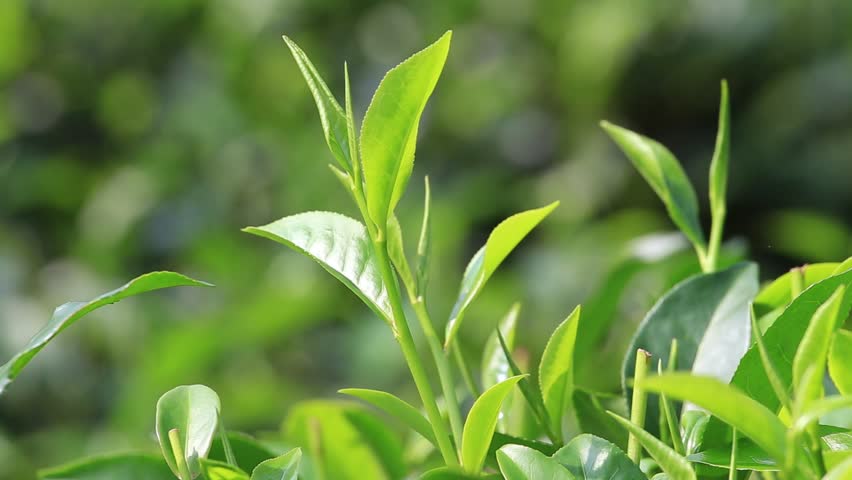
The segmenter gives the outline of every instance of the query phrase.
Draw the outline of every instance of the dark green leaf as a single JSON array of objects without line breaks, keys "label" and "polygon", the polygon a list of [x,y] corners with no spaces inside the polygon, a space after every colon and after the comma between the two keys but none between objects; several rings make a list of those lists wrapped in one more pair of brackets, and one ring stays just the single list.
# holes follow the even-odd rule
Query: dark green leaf
[{"label": "dark green leaf", "polygon": [[44,347],[60,333],[82,317],[92,311],[109,304],[115,303],[125,298],[154,290],[179,286],[213,286],[207,283],[195,280],[174,272],[161,271],[149,273],[136,278],[119,288],[104,294],[86,302],[70,302],[57,307],[50,321],[38,332],[34,335],[25,348],[16,354],[5,364],[0,367],[0,395],[23,369]]},{"label": "dark green leaf", "polygon": [[[678,284],[657,302],[641,323],[627,352],[622,370],[622,379],[629,402],[631,395],[626,381],[634,374],[636,349],[642,349],[662,359],[668,355],[673,338],[678,341],[677,364],[678,369],[691,371],[697,374],[713,376],[726,381],[730,379],[740,359],[750,345],[750,332],[749,303],[758,290],[756,265],[749,263],[741,263],[719,272],[694,276]],[[646,422],[649,431],[656,432],[659,424],[659,408],[656,401],[648,403]]]},{"label": "dark green leaf", "polygon": [[360,142],[366,187],[367,205],[370,216],[380,230],[384,232],[389,217],[405,189],[413,167],[415,147],[420,117],[442,71],[450,46],[451,32],[447,32],[438,41],[412,56],[388,72],[378,87],[365,115],[361,132]]},{"label": "dark green leaf", "polygon": [[536,480],[541,479],[564,480],[573,480],[574,476],[557,461],[534,449],[519,445],[506,445],[499,449],[496,454],[500,469],[506,480]]},{"label": "dark green leaf", "polygon": [[[610,440],[621,449],[627,448],[627,434],[623,428],[609,415],[605,412],[608,408],[601,404],[601,400],[596,394],[582,390],[578,389],[574,390],[573,402],[578,422],[581,432],[588,433]],[[615,401],[624,402],[623,398],[619,397]]]},{"label": "dark green leaf", "polygon": [[606,122],[600,124],[621,149],[662,200],[672,220],[699,250],[705,250],[705,239],[698,217],[698,206],[694,190],[677,159],[666,147],[651,139]]},{"label": "dark green leaf", "polygon": [[581,314],[581,307],[577,306],[574,310],[556,329],[548,341],[541,358],[539,369],[539,383],[542,394],[542,398],[551,422],[551,428],[561,439],[562,431],[562,419],[565,412],[571,408],[571,403],[574,387],[574,347],[577,334],[577,329]]},{"label": "dark green leaf", "polygon": [[627,480],[646,480],[645,476],[638,467],[627,456],[624,452],[615,445],[599,437],[587,434],[583,434],[576,437],[554,454],[553,458],[564,466],[579,480],[608,480],[612,479]]},{"label": "dark green leaf", "polygon": [[251,480],[297,480],[302,453],[300,448],[296,448],[278,457],[264,461],[254,469],[251,476]]},{"label": "dark green leaf", "polygon": [[548,215],[559,205],[557,201],[544,207],[522,212],[511,216],[499,224],[491,233],[485,244],[473,257],[466,268],[463,276],[461,288],[446,328],[445,346],[449,346],[453,340],[467,309],[499,266],[518,244]]},{"label": "dark green leaf", "polygon": [[178,386],[162,395],[157,403],[156,412],[156,431],[164,458],[177,477],[178,469],[169,432],[174,429],[178,431],[181,447],[186,461],[193,478],[201,473],[200,460],[206,458],[211,446],[214,435],[218,427],[220,404],[218,395],[211,389],[202,385]]},{"label": "dark green leaf", "polygon": [[[238,466],[243,470],[247,472],[251,471],[260,463],[270,458],[274,457],[280,453],[272,450],[254,438],[246,434],[237,432],[228,432],[228,440],[233,450]],[[226,457],[221,437],[218,434],[213,440],[208,456],[209,459],[220,461],[226,461]]]},{"label": "dark green leaf", "polygon": [[289,37],[283,36],[285,41],[290,49],[294,58],[306,81],[317,106],[325,138],[329,148],[335,158],[345,171],[352,173],[347,127],[347,116],[316,69],[307,56]]},{"label": "dark green leaf", "polygon": [[[769,471],[775,471],[780,470],[778,463],[769,456],[749,439],[737,439],[736,468],[740,470]],[[728,468],[730,463],[730,447],[723,447],[703,451],[691,454],[686,458],[690,461],[721,468]]]},{"label": "dark green leaf", "polygon": [[462,464],[465,470],[470,473],[478,473],[481,469],[493,436],[501,406],[504,400],[512,390],[516,383],[525,376],[515,376],[509,378],[485,391],[474,403],[470,411],[464,427],[461,449],[462,455]]},{"label": "dark green leaf", "polygon": [[376,261],[372,245],[364,225],[353,219],[333,212],[308,212],[286,217],[262,227],[246,227],[244,231],[281,243],[313,259],[355,293],[382,318],[392,325],[392,313],[385,286]]},{"label": "dark green leaf", "polygon": [[67,465],[52,468],[39,471],[38,477],[41,480],[174,480],[174,476],[163,458],[159,456],[137,453],[128,453],[94,457],[74,462]]}]

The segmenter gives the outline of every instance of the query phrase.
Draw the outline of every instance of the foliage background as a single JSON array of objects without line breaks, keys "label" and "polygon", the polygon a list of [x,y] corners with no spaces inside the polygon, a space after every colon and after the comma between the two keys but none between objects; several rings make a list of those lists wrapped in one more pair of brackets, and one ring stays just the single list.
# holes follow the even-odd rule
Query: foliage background
[{"label": "foliage background", "polygon": [[[238,230],[311,208],[355,213],[325,166],[330,162],[311,98],[280,36],[286,32],[306,50],[338,95],[342,92],[342,63],[350,62],[356,110],[362,114],[383,72],[448,29],[455,30],[451,55],[421,128],[415,177],[432,176],[436,235],[431,302],[434,317],[445,319],[466,261],[502,217],[558,198],[563,205],[495,277],[472,313],[461,339],[472,359],[490,328],[516,299],[525,303],[519,342],[537,356],[543,336],[577,304],[591,297],[637,235],[673,230],[656,198],[596,124],[603,117],[656,138],[676,152],[693,180],[706,213],[706,171],[714,143],[720,78],[730,81],[733,113],[732,157],[727,237],[761,262],[763,279],[801,263],[843,259],[852,252],[852,2],[736,1],[665,2],[609,0],[593,2],[485,0],[383,2],[316,0],[170,0],[123,2],[116,0],[2,0],[0,10],[0,358],[5,359],[48,319],[52,308],[68,300],[88,299],[148,270],[173,269],[216,283],[218,289],[189,289],[140,297],[95,313],[50,346],[0,401],[0,478],[30,478],[34,469],[88,454],[151,445],[155,400],[177,384],[206,383],[220,392],[228,426],[249,431],[274,430],[291,403],[310,396],[332,396],[342,386],[396,389],[413,399],[404,364],[387,329],[348,292],[308,260]],[[598,387],[613,388],[623,340],[665,287],[695,268],[688,259],[655,267],[632,280],[616,309],[616,332],[593,358],[599,373],[611,364],[613,379],[603,374]],[[403,224],[416,231],[423,186],[415,179],[399,210]]]}]

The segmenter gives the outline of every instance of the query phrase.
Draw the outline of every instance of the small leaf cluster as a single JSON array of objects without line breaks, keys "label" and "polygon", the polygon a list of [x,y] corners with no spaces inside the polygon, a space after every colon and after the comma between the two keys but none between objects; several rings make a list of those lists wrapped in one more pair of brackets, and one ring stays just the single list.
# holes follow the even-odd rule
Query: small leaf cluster
[{"label": "small leaf cluster", "polygon": [[[313,400],[299,403],[288,412],[280,434],[259,439],[226,430],[217,393],[203,385],[180,386],[164,394],[157,403],[155,428],[162,454],[132,453],[98,457],[41,472],[42,479],[138,478],[155,480],[382,479],[653,479],[768,478],[830,480],[852,478],[852,429],[830,416],[852,406],[852,331],[846,328],[852,303],[852,260],[800,267],[761,287],[756,264],[728,255],[722,243],[730,144],[728,87],[723,81],[717,141],[709,169],[710,234],[703,233],[695,190],[676,157],[657,141],[604,121],[602,125],[662,201],[674,224],[693,246],[701,272],[678,283],[658,300],[634,333],[623,358],[620,391],[602,391],[578,381],[577,360],[591,356],[609,326],[606,302],[592,300],[585,309],[578,305],[551,334],[537,363],[515,343],[524,318],[519,302],[513,305],[483,346],[482,358],[472,363],[459,346],[459,334],[474,302],[509,255],[558,206],[557,202],[517,213],[497,225],[463,271],[459,292],[445,322],[434,322],[427,299],[432,234],[428,178],[414,262],[409,260],[403,227],[394,214],[412,175],[420,119],[447,60],[451,32],[389,71],[378,87],[358,129],[352,106],[348,67],[342,107],[304,51],[284,37],[316,103],[325,140],[335,163],[328,165],[359,211],[360,220],[332,212],[302,212],[245,231],[271,240],[309,257],[356,294],[391,330],[402,351],[421,402],[416,406],[389,392],[356,387],[339,390],[351,400]],[[172,272],[155,272],[90,301],[66,303],[22,351],[0,368],[0,393],[50,340],[86,313],[131,295],[167,287],[208,285]],[[635,258],[610,279],[621,285],[636,266]],[[414,321],[422,333],[427,355],[411,333]],[[411,431],[405,446],[391,425]]]}]

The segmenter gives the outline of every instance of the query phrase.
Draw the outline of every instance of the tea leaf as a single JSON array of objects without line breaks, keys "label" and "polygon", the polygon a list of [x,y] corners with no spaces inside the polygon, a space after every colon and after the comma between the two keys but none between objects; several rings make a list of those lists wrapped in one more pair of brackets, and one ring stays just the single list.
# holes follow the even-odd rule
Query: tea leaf
[{"label": "tea leaf", "polygon": [[845,330],[838,330],[834,335],[829,354],[829,361],[828,366],[831,378],[838,390],[844,395],[852,395],[852,362],[849,361],[852,359],[852,332]]},{"label": "tea leaf", "polygon": [[779,460],[784,457],[786,428],[771,411],[739,390],[714,378],[677,373],[647,378],[642,384],[647,390],[665,394],[671,398],[691,402],[706,410],[750,438],[773,458]]},{"label": "tea leaf", "polygon": [[852,458],[852,432],[848,431],[821,436],[821,448],[826,468],[830,469],[848,458]]},{"label": "tea leaf", "polygon": [[624,418],[611,412],[611,416],[637,439],[645,450],[650,454],[666,474],[673,478],[681,480],[696,480],[696,476],[689,462],[682,456],[656,438],[648,432]]},{"label": "tea leaf", "polygon": [[[785,389],[789,390],[792,383],[792,358],[805,334],[809,322],[819,306],[823,303],[842,285],[848,289],[852,282],[852,271],[847,271],[827,278],[812,285],[795,298],[784,311],[764,333],[763,338],[770,359],[776,369]],[[772,386],[764,371],[758,347],[752,346],[742,358],[730,384],[746,393],[748,397],[762,404],[772,411],[776,411],[780,405]],[[729,436],[727,427],[717,419],[710,419],[704,436],[705,448],[719,447],[727,444]],[[852,304],[852,295],[847,295],[843,298],[838,314],[838,318],[847,318]]]},{"label": "tea leaf", "polygon": [[440,467],[428,471],[418,478],[421,480],[503,480],[501,476],[497,475],[488,475],[484,476],[478,475],[468,474],[454,467]]},{"label": "tea leaf", "polygon": [[[247,472],[251,471],[260,463],[272,457],[277,456],[280,452],[274,451],[256,439],[246,434],[238,432],[228,432],[227,437],[236,458],[237,465],[243,470]],[[222,440],[221,434],[214,437],[208,456],[210,460],[226,461],[226,456]]]},{"label": "tea leaf", "polygon": [[574,347],[582,308],[578,305],[573,311],[556,329],[548,341],[541,358],[539,369],[539,383],[544,404],[551,422],[551,428],[561,439],[562,433],[562,419],[565,411],[570,409],[574,386]]},{"label": "tea leaf", "polygon": [[[611,416],[607,414],[605,406],[601,404],[601,400],[596,394],[579,389],[574,390],[573,402],[580,431],[612,441],[619,449],[626,449],[628,441],[628,437],[627,433]],[[623,402],[623,400],[619,395],[618,400]]]},{"label": "tea leaf", "polygon": [[389,393],[375,390],[350,388],[339,390],[339,393],[356,397],[367,402],[384,411],[418,433],[434,445],[437,445],[433,430],[427,419],[414,407],[408,403]]},{"label": "tea leaf", "polygon": [[511,216],[499,224],[491,233],[484,246],[475,254],[466,267],[463,277],[461,288],[446,328],[445,349],[451,344],[459,328],[464,315],[467,309],[499,266],[517,245],[548,215],[558,206],[559,202],[554,202],[544,207],[522,212]]},{"label": "tea leaf", "polygon": [[852,477],[852,456],[830,470],[823,478],[822,480],[846,480]]},{"label": "tea leaf", "polygon": [[137,277],[119,288],[106,293],[86,302],[68,302],[56,308],[52,317],[46,325],[32,337],[28,344],[5,364],[0,367],[0,395],[8,386],[42,349],[61,332],[85,315],[99,308],[119,301],[128,297],[155,290],[179,286],[213,286],[207,283],[199,281],[174,272],[162,271],[150,273]]},{"label": "tea leaf", "polygon": [[202,473],[202,478],[206,480],[249,480],[249,475],[237,467],[231,465],[226,463],[207,459],[203,459],[200,461]]},{"label": "tea leaf", "polygon": [[450,47],[451,32],[447,32],[436,42],[412,56],[388,72],[378,87],[368,108],[362,126],[360,140],[368,209],[371,218],[380,231],[384,231],[389,217],[405,189],[413,167],[415,147],[420,117],[442,71]]},{"label": "tea leaf", "polygon": [[[637,349],[643,349],[658,357],[667,356],[673,339],[677,339],[678,349],[676,362],[678,369],[691,371],[697,374],[713,376],[725,381],[730,379],[737,367],[739,360],[749,347],[750,328],[749,303],[758,290],[757,267],[751,263],[741,263],[719,272],[693,276],[676,285],[657,302],[641,323],[627,352],[622,370],[622,379],[628,401],[632,398],[626,382],[635,369],[635,353]],[[647,409],[646,424],[649,431],[656,432],[659,422],[659,407],[656,402],[650,402]]]},{"label": "tea leaf", "polygon": [[593,435],[584,434],[576,437],[554,454],[553,458],[565,467],[579,480],[608,480],[612,479],[627,480],[645,480],[646,478],[638,466],[633,463],[621,449],[604,439]]},{"label": "tea leaf", "polygon": [[763,366],[763,370],[779,401],[782,407],[788,409],[788,411],[792,410],[792,401],[787,390],[788,390],[784,383],[781,379],[768,353],[768,350],[764,342],[762,333],[753,312],[751,316],[752,328],[752,334]]},{"label": "tea leaf", "polygon": [[461,448],[462,464],[465,470],[470,473],[478,473],[481,469],[494,433],[500,408],[506,396],[510,393],[517,382],[525,376],[513,376],[494,386],[485,391],[474,403],[469,413],[464,427]]},{"label": "tea leaf", "polygon": [[[781,468],[774,459],[768,456],[764,450],[760,448],[748,439],[738,439],[737,444],[736,461],[735,465],[737,470],[771,471],[777,471]],[[689,455],[687,458],[690,461],[721,468],[728,468],[730,461],[730,449],[729,447],[711,449]]]},{"label": "tea leaf", "polygon": [[85,459],[68,464],[39,471],[37,476],[41,480],[107,480],[122,479],[145,480],[174,480],[174,476],[163,458],[159,456],[139,453],[125,453],[100,456]]},{"label": "tea leaf", "polygon": [[518,317],[521,307],[520,303],[515,303],[500,322],[497,328],[489,337],[484,347],[481,372],[481,380],[483,388],[487,389],[509,378],[512,374],[509,359],[504,352],[500,343],[498,332],[502,335],[507,347],[510,352],[514,346],[514,341]]},{"label": "tea leaf", "polygon": [[678,161],[666,147],[651,139],[607,122],[602,122],[601,125],[629,159],[662,200],[672,220],[700,251],[705,251],[705,240],[698,216],[698,206],[694,189]]},{"label": "tea leaf", "polygon": [[251,480],[297,480],[299,471],[299,467],[302,455],[301,449],[295,448],[284,454],[275,458],[267,460],[258,465],[253,471],[251,476]]},{"label": "tea leaf", "polygon": [[[792,272],[787,272],[776,279],[766,286],[762,288],[754,300],[755,311],[759,319],[760,318],[776,309],[786,307],[793,299],[791,295],[791,288]],[[811,264],[800,267],[803,273],[803,289],[834,274],[834,270],[841,264],[838,263],[820,263],[816,264]],[[763,326],[768,329],[768,324]]]},{"label": "tea leaf", "polygon": [[352,162],[350,155],[347,127],[347,116],[314,66],[299,46],[288,37],[284,36],[284,40],[287,44],[308,86],[315,101],[321,122],[325,139],[332,154],[346,172],[352,173]]},{"label": "tea leaf", "polygon": [[393,325],[393,317],[387,294],[369,237],[363,224],[351,218],[333,212],[308,212],[286,217],[261,227],[246,227],[243,231],[267,238],[287,246],[313,259],[356,294],[384,320]]},{"label": "tea leaf", "polygon": [[[845,291],[845,286],[840,286],[816,311],[811,319],[794,357],[792,369],[796,403],[799,408],[807,408],[808,404],[822,396],[822,383],[831,340],[837,324],[838,314]],[[814,371],[807,375],[807,381],[805,373],[809,368]]]},{"label": "tea leaf", "polygon": [[156,412],[156,431],[164,458],[176,476],[179,476],[178,460],[175,459],[173,445],[168,433],[172,430],[177,430],[180,446],[184,454],[184,459],[193,478],[201,473],[200,459],[206,458],[211,446],[214,435],[218,427],[220,404],[218,395],[211,389],[202,385],[178,386],[163,394],[157,403]]},{"label": "tea leaf", "polygon": [[496,455],[500,470],[506,480],[534,480],[538,479],[573,480],[574,476],[557,461],[534,449],[519,445],[507,445],[500,448]]}]

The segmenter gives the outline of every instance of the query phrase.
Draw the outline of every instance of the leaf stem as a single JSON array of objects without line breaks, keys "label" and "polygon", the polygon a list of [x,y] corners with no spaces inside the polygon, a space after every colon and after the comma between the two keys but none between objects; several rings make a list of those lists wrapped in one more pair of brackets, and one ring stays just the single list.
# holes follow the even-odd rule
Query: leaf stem
[{"label": "leaf stem", "polygon": [[731,454],[729,466],[729,471],[728,480],[736,480],[737,476],[736,469],[737,447],[737,431],[734,426],[732,429],[732,441]]},{"label": "leaf stem", "polygon": [[[642,382],[646,376],[651,356],[648,352],[642,349],[637,349],[635,367],[634,371],[631,413],[630,421],[639,428],[644,428],[645,417],[646,415],[647,394],[642,386]],[[631,432],[628,439],[628,456],[634,463],[638,465],[640,461],[642,448],[638,438]]]},{"label": "leaf stem", "polygon": [[187,464],[178,429],[171,429],[168,433],[169,440],[176,463],[180,480],[192,480],[191,474]]},{"label": "leaf stem", "polygon": [[715,209],[712,215],[712,220],[711,229],[708,247],[702,266],[704,273],[713,273],[717,268],[724,223],[726,215],[726,209],[724,205]]},{"label": "leaf stem", "polygon": [[459,465],[445,422],[440,413],[435,396],[413,339],[403,308],[397,280],[388,254],[386,241],[381,237],[373,240],[373,245],[382,276],[387,289],[394,319],[395,334],[400,345],[425,408],[443,458],[447,466],[455,466]]},{"label": "leaf stem", "polygon": [[468,389],[474,398],[478,398],[481,394],[473,378],[472,372],[460,349],[457,338],[453,338],[449,347],[458,367],[462,375],[462,377]]},{"label": "leaf stem", "polygon": [[438,337],[429,314],[422,297],[410,298],[412,307],[418,319],[436,365],[445,400],[446,408],[452,432],[458,452],[460,450],[463,427],[459,405],[456,393],[455,383],[450,365],[449,360],[442,347],[442,343]]},{"label": "leaf stem", "polygon": [[233,466],[238,467],[238,465],[232,447],[228,438],[226,430],[220,414],[218,421],[218,427],[219,433],[222,443],[227,463]]}]

